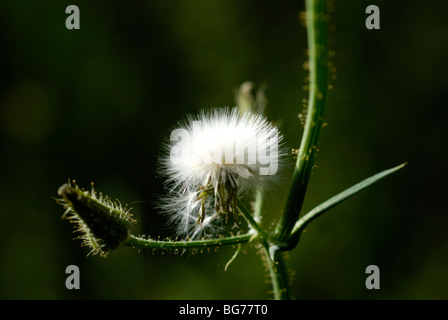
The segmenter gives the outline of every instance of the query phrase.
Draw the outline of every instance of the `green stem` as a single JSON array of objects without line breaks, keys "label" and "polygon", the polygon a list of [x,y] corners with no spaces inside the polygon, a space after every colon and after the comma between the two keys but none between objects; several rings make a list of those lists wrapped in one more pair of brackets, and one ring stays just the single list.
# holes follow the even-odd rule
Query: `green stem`
[{"label": "green stem", "polygon": [[[279,251],[277,247],[270,245],[268,236],[265,231],[255,220],[244,205],[240,204],[238,207],[241,213],[246,219],[252,228],[252,229],[256,231],[258,236],[259,236],[262,247],[263,257],[267,265],[273,289],[274,299],[277,300],[290,300],[288,284],[288,276],[286,270],[286,266],[283,257],[283,253]],[[269,249],[273,247],[273,251]]]},{"label": "green stem", "polygon": [[259,189],[256,193],[254,203],[254,218],[257,223],[261,223],[262,217],[262,213],[264,200],[264,196],[262,191],[260,190]]},{"label": "green stem", "polygon": [[310,78],[309,93],[306,122],[295,168],[291,187],[284,210],[284,212],[277,226],[276,234],[280,248],[284,242],[285,243],[291,232],[300,214],[307,188],[308,183],[314,163],[314,159],[317,149],[320,133],[323,123],[323,117],[326,101],[326,95],[328,83],[327,48],[326,36],[327,24],[325,20],[325,0],[306,0],[306,20],[309,51],[309,74]]},{"label": "green stem", "polygon": [[241,235],[229,237],[225,237],[220,239],[194,240],[188,241],[162,241],[142,238],[131,235],[128,238],[122,245],[138,248],[153,249],[190,249],[199,248],[216,247],[226,245],[233,245],[237,244],[246,243],[250,241],[254,236],[250,234],[244,234],[246,235]]},{"label": "green stem", "polygon": [[247,221],[252,229],[255,230],[258,236],[261,237],[261,241],[266,243],[265,244],[267,245],[267,241],[268,237],[267,233],[264,230],[256,221],[252,216],[245,206],[243,204],[239,203],[238,208],[240,212]]},{"label": "green stem", "polygon": [[274,300],[288,300],[290,299],[288,283],[288,279],[285,262],[283,256],[283,252],[276,251],[274,257],[272,258],[268,248],[269,247],[263,246],[263,251],[264,259],[266,263],[268,268],[272,286],[273,290]]}]

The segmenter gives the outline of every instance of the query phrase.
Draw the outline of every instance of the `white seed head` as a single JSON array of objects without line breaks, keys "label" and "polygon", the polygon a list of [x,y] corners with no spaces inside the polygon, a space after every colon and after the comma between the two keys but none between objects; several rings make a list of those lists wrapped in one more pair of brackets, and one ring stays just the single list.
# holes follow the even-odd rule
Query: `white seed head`
[{"label": "white seed head", "polygon": [[186,121],[180,123],[172,132],[164,154],[161,160],[161,174],[166,177],[167,196],[162,198],[160,207],[165,212],[170,214],[170,221],[176,224],[178,233],[190,237],[202,235],[217,224],[222,223],[221,216],[225,216],[226,222],[231,212],[235,223],[238,217],[236,205],[239,195],[259,189],[263,191],[269,188],[278,178],[277,174],[286,153],[282,144],[282,137],[277,128],[264,117],[249,112],[242,114],[237,109],[220,108],[210,111],[201,111],[197,116],[189,116]]}]

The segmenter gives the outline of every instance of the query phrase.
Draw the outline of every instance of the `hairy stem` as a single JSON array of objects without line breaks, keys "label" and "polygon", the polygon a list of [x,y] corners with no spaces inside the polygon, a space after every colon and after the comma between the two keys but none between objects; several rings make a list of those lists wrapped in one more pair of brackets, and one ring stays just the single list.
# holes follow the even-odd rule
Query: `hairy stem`
[{"label": "hairy stem", "polygon": [[283,256],[283,252],[276,251],[272,258],[268,248],[269,247],[263,246],[262,250],[263,254],[263,258],[266,263],[268,268],[272,286],[273,290],[274,300],[288,300],[290,299],[288,283],[288,277],[285,262]]},{"label": "hairy stem", "polygon": [[[239,207],[240,212],[246,219],[252,228],[252,229],[256,231],[262,246],[262,253],[268,269],[273,289],[274,299],[277,300],[286,300],[290,298],[288,284],[288,278],[286,270],[286,266],[283,257],[283,253],[278,250],[275,246],[271,246],[267,233],[255,220],[244,205],[240,204]],[[274,248],[274,250],[270,250],[270,248]]]},{"label": "hairy stem", "polygon": [[314,159],[317,149],[320,133],[323,123],[323,117],[326,101],[328,81],[327,52],[327,44],[326,37],[327,25],[325,17],[325,0],[306,0],[306,21],[309,52],[309,76],[310,80],[306,122],[295,168],[292,183],[283,214],[277,226],[276,233],[279,245],[282,249],[287,249],[288,245],[285,243],[291,232],[300,214],[308,183],[314,163]]},{"label": "hairy stem", "polygon": [[122,245],[138,248],[153,249],[191,249],[198,248],[217,247],[225,245],[233,245],[237,244],[246,243],[250,241],[254,236],[250,234],[244,234],[230,237],[226,237],[218,239],[197,240],[187,241],[162,241],[142,238],[131,235],[128,238]]}]

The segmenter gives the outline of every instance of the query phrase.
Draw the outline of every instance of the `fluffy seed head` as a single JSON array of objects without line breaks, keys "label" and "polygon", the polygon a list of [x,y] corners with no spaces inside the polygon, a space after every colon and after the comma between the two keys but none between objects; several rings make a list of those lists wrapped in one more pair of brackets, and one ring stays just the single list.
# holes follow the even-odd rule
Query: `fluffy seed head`
[{"label": "fluffy seed head", "polygon": [[161,172],[166,178],[166,184],[168,195],[162,199],[161,209],[170,214],[171,222],[176,223],[179,234],[194,236],[201,234],[221,216],[225,217],[226,222],[231,214],[235,223],[238,219],[237,208],[238,197],[247,191],[266,190],[277,178],[276,173],[281,165],[285,154],[281,135],[276,128],[263,117],[249,112],[241,114],[238,109],[221,108],[210,111],[202,111],[197,115],[188,117],[186,121],[180,123],[172,132],[161,162],[162,167]]}]

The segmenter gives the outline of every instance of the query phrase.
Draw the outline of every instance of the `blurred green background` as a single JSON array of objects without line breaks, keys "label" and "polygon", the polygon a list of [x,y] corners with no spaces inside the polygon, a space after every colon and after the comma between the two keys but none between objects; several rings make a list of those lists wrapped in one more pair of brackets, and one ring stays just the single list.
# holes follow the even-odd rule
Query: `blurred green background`
[{"label": "blurred green background", "polygon": [[[172,233],[164,227],[165,218],[152,208],[163,188],[155,170],[161,144],[177,121],[198,109],[234,105],[234,92],[242,82],[266,83],[270,119],[279,122],[289,148],[298,148],[302,130],[297,116],[307,95],[304,90],[306,34],[298,15],[304,8],[303,1],[180,0],[172,1],[53,1],[1,0],[0,9],[0,299],[270,299],[267,275],[254,248],[249,248],[224,273],[224,266],[233,253],[233,248],[223,248],[212,254],[171,256],[124,248],[110,253],[106,259],[95,256],[85,257],[89,250],[73,240],[72,225],[61,219],[63,211],[54,201],[57,189],[69,178],[88,188],[92,180],[98,190],[131,205],[139,223],[135,233],[168,236]],[[446,146],[448,46],[447,1],[429,5],[416,1],[373,1],[336,1],[329,40],[337,77],[329,94],[326,117],[328,124],[322,132],[320,149],[305,205],[308,209],[372,174],[407,161],[407,167],[340,205],[310,225],[288,260],[292,275],[292,292],[295,299],[448,299],[448,214],[444,200],[446,196],[447,150]],[[65,289],[65,268],[73,263],[81,269],[81,290]],[[365,29],[365,7],[377,4],[381,11],[381,30]],[[372,264],[379,266],[381,273],[381,289],[369,291],[365,288],[366,267]],[[81,30],[67,30],[65,8],[71,4],[79,5],[81,15]],[[282,208],[288,183],[269,202],[266,219],[269,223]]]}]

